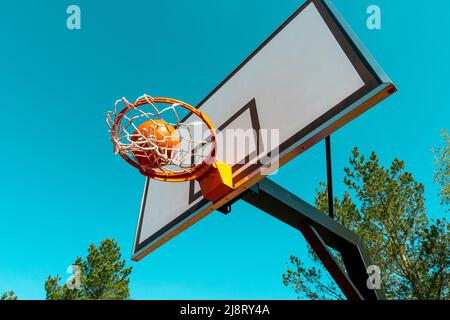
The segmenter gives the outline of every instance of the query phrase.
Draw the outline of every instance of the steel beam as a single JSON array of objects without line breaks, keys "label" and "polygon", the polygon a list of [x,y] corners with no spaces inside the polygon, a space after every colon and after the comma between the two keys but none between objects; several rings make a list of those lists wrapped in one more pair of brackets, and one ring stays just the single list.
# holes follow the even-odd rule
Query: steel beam
[{"label": "steel beam", "polygon": [[[359,236],[325,214],[274,182],[266,178],[242,195],[241,199],[295,228],[302,233],[342,291],[348,299],[367,299],[372,300],[385,299],[383,289],[369,289],[366,283],[368,278],[367,267],[372,264],[369,256]],[[339,266],[329,251],[327,245],[341,253],[345,266],[345,271]]]},{"label": "steel beam", "polygon": [[331,137],[327,136],[325,140],[326,148],[326,156],[327,178],[327,185],[329,216],[334,219],[334,212],[333,191],[332,170],[331,149]]}]

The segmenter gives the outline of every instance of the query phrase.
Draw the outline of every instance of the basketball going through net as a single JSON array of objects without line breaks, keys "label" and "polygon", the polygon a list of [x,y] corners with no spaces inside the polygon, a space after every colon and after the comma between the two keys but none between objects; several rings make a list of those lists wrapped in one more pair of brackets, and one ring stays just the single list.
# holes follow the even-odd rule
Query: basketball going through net
[{"label": "basketball going through net", "polygon": [[[148,178],[170,182],[178,182],[194,180],[199,181],[202,192],[206,199],[216,201],[232,189],[231,167],[226,164],[216,161],[217,138],[215,129],[208,117],[201,111],[181,101],[168,98],[154,98],[148,95],[144,95],[132,103],[123,98],[115,102],[114,111],[107,112],[107,120],[115,153],[119,155]],[[124,108],[118,111],[120,105]]]}]

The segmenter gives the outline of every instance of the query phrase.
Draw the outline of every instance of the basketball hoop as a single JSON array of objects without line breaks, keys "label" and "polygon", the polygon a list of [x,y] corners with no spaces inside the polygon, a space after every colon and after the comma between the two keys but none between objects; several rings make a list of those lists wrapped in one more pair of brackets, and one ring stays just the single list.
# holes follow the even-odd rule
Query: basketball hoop
[{"label": "basketball hoop", "polygon": [[[179,182],[195,180],[199,181],[203,193],[206,199],[216,201],[233,188],[230,165],[215,160],[217,144],[216,131],[212,123],[204,113],[188,104],[174,99],[144,95],[132,103],[123,98],[116,101],[114,110],[107,113],[106,120],[110,130],[111,140],[114,146],[114,152],[140,171],[146,177],[157,180],[171,182]],[[124,108],[118,112],[119,104],[124,104]]]}]

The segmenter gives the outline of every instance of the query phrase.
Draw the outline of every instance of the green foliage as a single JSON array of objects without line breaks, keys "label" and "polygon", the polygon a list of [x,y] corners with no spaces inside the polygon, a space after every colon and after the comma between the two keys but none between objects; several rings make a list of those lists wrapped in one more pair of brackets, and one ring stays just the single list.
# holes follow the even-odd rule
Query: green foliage
[{"label": "green foliage", "polygon": [[126,261],[121,259],[120,247],[114,240],[104,239],[98,248],[93,244],[90,245],[86,259],[78,257],[74,263],[74,265],[79,267],[79,286],[77,290],[76,279],[72,282],[73,289],[69,288],[67,284],[61,285],[59,283],[61,279],[58,275],[51,277],[49,276],[45,283],[46,297],[49,300],[115,300],[128,299],[130,295],[129,290],[129,277],[133,268],[125,268]]},{"label": "green foliage", "polygon": [[283,283],[287,286],[291,286],[300,298],[307,298],[313,300],[317,300],[336,299],[341,300],[345,298],[335,284],[327,279],[323,283],[323,273],[321,268],[316,267],[306,268],[303,262],[296,257],[292,256],[290,258],[290,264],[296,267],[294,271],[289,269],[283,276]]},{"label": "green foliage", "polygon": [[17,296],[15,295],[14,291],[4,292],[0,297],[0,300],[18,300]]},{"label": "green foliage", "polygon": [[435,163],[436,167],[435,174],[435,182],[439,184],[440,188],[440,193],[441,201],[442,205],[450,206],[450,137],[448,131],[442,130],[442,137],[444,138],[445,144],[443,148],[434,149],[436,161]]},{"label": "green foliage", "polygon": [[[424,202],[424,186],[413,178],[412,174],[406,171],[403,161],[395,159],[389,168],[381,167],[378,156],[373,152],[368,160],[355,148],[350,159],[351,168],[345,168],[346,175],[344,182],[348,189],[341,198],[335,197],[334,202],[335,217],[338,221],[361,237],[369,252],[375,265],[379,266],[382,272],[382,282],[388,299],[450,299],[449,289],[450,277],[448,224],[446,219],[431,221],[426,216]],[[344,298],[326,271],[322,275],[318,267],[308,268],[297,258],[291,257],[289,269],[283,276],[284,285],[291,287],[299,293],[299,297],[313,299],[339,299]],[[315,204],[318,209],[324,212],[328,212],[328,193],[326,184],[321,184],[316,196]],[[322,268],[318,259],[310,248],[309,256]],[[339,256],[336,256],[338,262],[342,263]]]}]

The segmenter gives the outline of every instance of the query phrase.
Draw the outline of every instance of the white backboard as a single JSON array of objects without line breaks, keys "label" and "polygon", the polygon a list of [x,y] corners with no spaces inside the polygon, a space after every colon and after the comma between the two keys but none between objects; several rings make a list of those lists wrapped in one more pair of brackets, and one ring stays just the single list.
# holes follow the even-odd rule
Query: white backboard
[{"label": "white backboard", "polygon": [[[264,177],[266,172],[281,166],[394,92],[395,88],[387,77],[366,51],[330,3],[325,0],[309,0],[301,7],[197,106],[207,115],[219,130],[234,129],[253,129],[248,137],[250,142],[248,150],[231,161],[226,154],[234,152],[227,143],[219,142],[219,159],[233,165],[233,178],[237,189],[221,200],[213,204],[203,198],[196,182],[170,183],[151,180],[146,182],[135,240],[133,259],[139,260],[186,228],[236,197]],[[260,133],[261,128],[277,133],[269,148],[267,141]],[[273,141],[279,141],[274,147]]]}]

